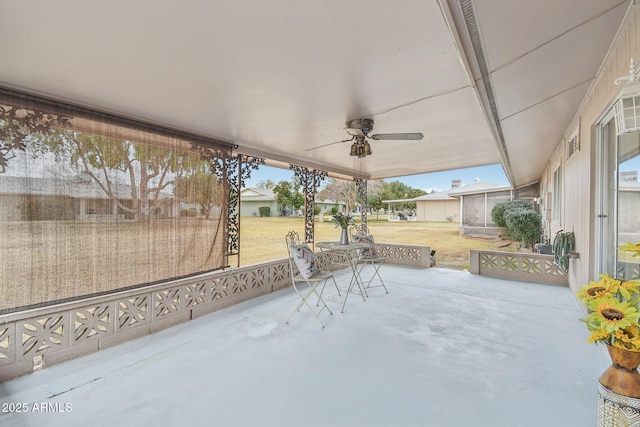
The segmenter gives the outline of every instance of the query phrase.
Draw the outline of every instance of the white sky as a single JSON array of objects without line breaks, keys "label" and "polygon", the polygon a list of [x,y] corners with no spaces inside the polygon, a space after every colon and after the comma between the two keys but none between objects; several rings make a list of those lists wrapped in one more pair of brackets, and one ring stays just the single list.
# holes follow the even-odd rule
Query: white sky
[{"label": "white sky", "polygon": [[[510,185],[504,173],[501,165],[490,165],[486,166],[448,171],[386,179],[385,182],[399,181],[413,188],[425,190],[435,189],[441,191],[450,189],[452,180],[460,179],[465,184],[471,184],[477,179],[483,182],[501,185]],[[255,186],[261,181],[270,179],[276,183],[283,180],[289,180],[293,177],[293,172],[289,170],[276,168],[266,166],[262,166],[257,170],[252,172],[250,179],[245,182],[247,187]]]}]

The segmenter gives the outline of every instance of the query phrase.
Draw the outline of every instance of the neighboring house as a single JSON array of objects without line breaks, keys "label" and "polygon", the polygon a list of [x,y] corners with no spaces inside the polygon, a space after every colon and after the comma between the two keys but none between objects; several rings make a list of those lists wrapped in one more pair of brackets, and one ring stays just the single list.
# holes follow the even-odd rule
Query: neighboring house
[{"label": "neighboring house", "polygon": [[390,210],[396,205],[415,204],[415,216],[408,218],[418,221],[460,222],[460,234],[474,233],[496,235],[500,232],[491,219],[491,209],[498,203],[512,200],[514,192],[510,187],[476,181],[472,184],[464,185],[458,180],[453,180],[451,189],[432,193],[410,199],[388,200],[383,201],[389,204]]},{"label": "neighboring house", "polygon": [[242,189],[240,195],[240,212],[241,216],[260,216],[259,209],[261,207],[267,207],[271,210],[269,216],[282,216],[282,211],[277,202],[275,193],[271,190],[251,187]]},{"label": "neighboring house", "polygon": [[325,199],[321,200],[315,199],[315,206],[320,209],[321,214],[327,214],[331,215],[335,207],[336,212],[341,212],[345,213],[346,207],[346,202],[340,202],[333,200],[329,199]]},{"label": "neighboring house", "polygon": [[[248,187],[241,190],[240,201],[241,216],[259,216],[259,207],[270,207],[270,216],[283,216],[282,207],[279,206],[276,200],[276,194],[271,190],[252,187]],[[334,207],[340,212],[344,212],[346,206],[346,202],[338,202],[334,200],[325,199],[321,200],[317,199],[315,203],[316,208],[320,208],[321,213],[330,215]],[[294,215],[302,215],[302,212],[295,212]]]},{"label": "neighboring house", "polygon": [[472,234],[493,235],[498,236],[501,232],[492,219],[491,214],[493,207],[500,203],[507,202],[514,199],[514,193],[511,187],[476,181],[472,184],[467,185],[452,189],[448,192],[450,197],[458,199],[459,212],[460,234]]},{"label": "neighboring house", "polygon": [[[92,179],[79,175],[73,179],[67,180],[32,177],[17,177],[0,175],[0,219],[5,221],[79,219],[123,219],[133,215],[118,208],[118,202],[129,207],[133,206],[130,186],[122,184],[111,187],[116,198],[110,198]],[[175,216],[177,211],[172,195],[161,193],[157,200],[153,201],[149,208],[151,217],[166,217]]]},{"label": "neighboring house", "polygon": [[417,221],[431,221],[442,222],[446,221],[450,222],[458,220],[460,209],[460,200],[449,195],[452,189],[443,191],[431,193],[415,198],[416,208],[416,212],[415,216]]}]

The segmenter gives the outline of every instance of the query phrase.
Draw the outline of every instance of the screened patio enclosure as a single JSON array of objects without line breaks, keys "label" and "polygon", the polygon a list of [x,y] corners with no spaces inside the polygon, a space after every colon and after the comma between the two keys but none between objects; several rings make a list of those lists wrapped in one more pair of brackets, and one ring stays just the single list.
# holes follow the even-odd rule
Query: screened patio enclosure
[{"label": "screened patio enclosure", "polygon": [[450,191],[449,195],[460,199],[460,204],[461,218],[460,222],[461,234],[480,234],[499,235],[500,230],[492,219],[491,211],[498,204],[518,199],[530,201],[533,208],[540,211],[539,196],[540,196],[538,183],[517,189],[506,188],[478,183]]}]

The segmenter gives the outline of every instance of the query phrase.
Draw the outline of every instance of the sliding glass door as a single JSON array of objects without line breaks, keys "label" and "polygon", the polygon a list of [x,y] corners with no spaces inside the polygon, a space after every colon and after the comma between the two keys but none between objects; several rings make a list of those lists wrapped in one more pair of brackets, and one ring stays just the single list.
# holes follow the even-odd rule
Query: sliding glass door
[{"label": "sliding glass door", "polygon": [[[625,134],[618,137],[617,152],[617,185],[616,189],[617,203],[617,248],[622,244],[628,242],[636,243],[640,241],[640,184],[638,180],[638,173],[640,169],[640,133]],[[617,274],[619,278],[632,279],[640,277],[639,271],[640,259],[628,253],[617,250]]]},{"label": "sliding glass door", "polygon": [[640,168],[640,133],[636,132],[617,136],[614,121],[610,118],[599,129],[597,152],[598,157],[597,180],[596,230],[598,243],[596,247],[597,272],[628,279],[640,277],[640,259],[618,250],[619,246],[626,242],[640,243],[640,183],[638,179]]}]

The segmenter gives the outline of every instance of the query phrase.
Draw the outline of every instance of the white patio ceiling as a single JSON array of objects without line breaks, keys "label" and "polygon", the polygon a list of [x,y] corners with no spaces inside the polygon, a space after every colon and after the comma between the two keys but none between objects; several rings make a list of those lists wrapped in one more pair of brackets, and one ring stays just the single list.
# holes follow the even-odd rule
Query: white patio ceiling
[{"label": "white patio ceiling", "polygon": [[[0,2],[0,85],[34,93],[223,140],[238,145],[241,152],[324,169],[332,172],[382,178],[500,163],[514,187],[537,181],[591,82],[629,5],[629,0],[489,0],[406,0],[296,1],[288,0],[180,1],[159,0],[83,2],[61,0],[54,2]],[[374,133],[423,132],[422,142],[372,141],[373,155],[360,160],[349,156],[349,142],[312,149],[347,138],[344,123],[353,118],[373,118]]]}]

